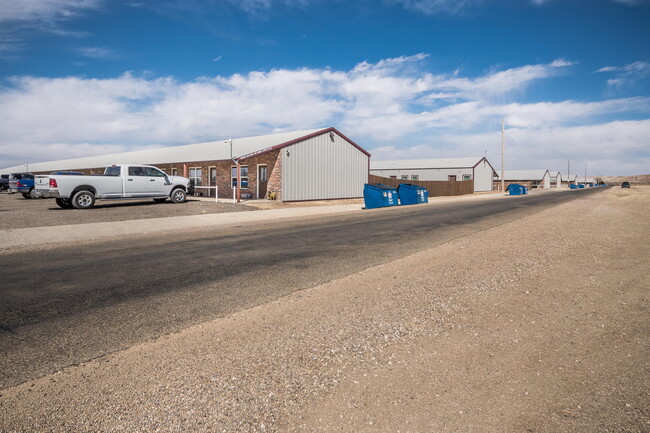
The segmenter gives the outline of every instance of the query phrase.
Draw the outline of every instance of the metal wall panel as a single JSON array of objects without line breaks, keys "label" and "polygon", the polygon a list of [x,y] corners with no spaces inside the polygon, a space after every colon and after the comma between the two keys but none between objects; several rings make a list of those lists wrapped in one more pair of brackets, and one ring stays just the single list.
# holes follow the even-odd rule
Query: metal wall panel
[{"label": "metal wall panel", "polygon": [[387,177],[396,176],[397,179],[401,179],[401,175],[406,175],[410,181],[413,174],[419,176],[419,180],[442,181],[447,181],[449,175],[453,175],[457,176],[457,180],[462,180],[464,175],[469,175],[471,180],[472,173],[473,175],[471,166],[466,168],[451,168],[429,169],[374,169],[370,170],[370,173],[378,176]]},{"label": "metal wall panel", "polygon": [[326,133],[286,147],[282,149],[282,201],[330,199],[363,197],[363,185],[367,182],[369,157],[333,131],[330,139],[330,133]]},{"label": "metal wall panel", "polygon": [[485,191],[491,191],[493,184],[493,171],[491,166],[484,160],[475,167],[474,171],[475,175],[474,184],[474,192]]}]

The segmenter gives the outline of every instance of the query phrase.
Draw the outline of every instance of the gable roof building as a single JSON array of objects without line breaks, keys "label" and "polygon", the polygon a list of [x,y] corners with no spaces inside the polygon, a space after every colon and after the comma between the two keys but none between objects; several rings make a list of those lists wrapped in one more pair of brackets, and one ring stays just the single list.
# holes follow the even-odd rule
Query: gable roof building
[{"label": "gable roof building", "polygon": [[495,174],[493,167],[485,157],[462,157],[460,158],[418,159],[410,160],[370,161],[370,173],[379,176],[415,181],[420,180],[427,181],[474,180],[474,192],[483,191],[490,191],[492,187],[492,179]]},{"label": "gable roof building", "polygon": [[[516,183],[523,184],[531,188],[551,188],[551,176],[548,170],[504,170],[504,179],[506,186],[512,183]],[[497,182],[501,182],[501,175],[499,171],[496,177]]]},{"label": "gable roof building", "polygon": [[[102,173],[104,167],[115,164],[143,164],[154,165],[171,174],[182,174],[193,179],[198,191],[212,195],[218,190],[219,197],[232,197],[233,189],[239,185],[239,191],[249,198],[263,198],[272,192],[274,197],[287,201],[347,198],[362,197],[363,185],[367,182],[370,153],[334,128],[330,127],[241,138],[225,139],[208,142],[88,157],[29,164],[29,171],[37,173],[45,173],[58,170],[83,170],[90,173]],[[26,166],[4,168],[3,172],[25,171]]]}]

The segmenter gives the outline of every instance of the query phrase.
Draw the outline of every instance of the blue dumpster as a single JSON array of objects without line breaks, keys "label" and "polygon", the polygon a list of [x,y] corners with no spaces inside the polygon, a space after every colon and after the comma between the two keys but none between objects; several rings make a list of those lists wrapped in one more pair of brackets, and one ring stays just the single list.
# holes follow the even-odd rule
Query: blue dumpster
[{"label": "blue dumpster", "polygon": [[508,189],[509,195],[521,195],[525,194],[524,189],[525,187],[519,184],[510,184],[507,189]]},{"label": "blue dumpster", "polygon": [[383,184],[376,183],[374,184],[364,184],[364,193],[363,191],[365,206],[366,209],[372,209],[382,207],[394,206],[398,205],[398,194],[396,189]]},{"label": "blue dumpster", "polygon": [[570,189],[578,189],[578,185],[574,184],[571,184],[569,185]]},{"label": "blue dumpster", "polygon": [[428,203],[428,190],[421,186],[413,184],[405,184],[400,184],[397,188],[398,195],[399,197],[400,205],[410,205],[424,203]]},{"label": "blue dumpster", "polygon": [[585,188],[585,185],[584,184],[580,184],[579,186],[578,184],[578,188]]},{"label": "blue dumpster", "polygon": [[523,193],[524,195],[528,194],[528,187],[524,185],[522,185]]}]

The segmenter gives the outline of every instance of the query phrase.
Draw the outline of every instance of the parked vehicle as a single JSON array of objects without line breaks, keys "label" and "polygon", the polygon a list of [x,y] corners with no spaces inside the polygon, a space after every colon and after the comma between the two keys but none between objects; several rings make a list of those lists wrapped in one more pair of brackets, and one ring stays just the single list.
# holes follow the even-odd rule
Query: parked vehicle
[{"label": "parked vehicle", "polygon": [[624,188],[630,188],[630,183],[626,181],[624,182],[622,182],[621,187]]},{"label": "parked vehicle", "polygon": [[9,174],[0,174],[0,191],[3,191],[8,190],[9,186]]},{"label": "parked vehicle", "polygon": [[53,175],[83,175],[85,174],[81,172],[67,171],[56,171],[50,173],[51,177]]},{"label": "parked vehicle", "polygon": [[28,199],[35,198],[34,187],[34,175],[30,173],[12,173],[9,177],[9,193],[21,193],[24,198]]},{"label": "parked vehicle", "polygon": [[157,202],[165,202],[168,198],[175,203],[182,203],[186,201],[187,194],[194,192],[189,178],[177,176],[170,176],[154,166],[122,164],[106,167],[104,174],[95,176],[75,175],[38,175],[35,180],[36,184],[35,193],[37,197],[50,198],[55,198],[57,205],[62,208],[91,209],[94,205],[96,200],[127,199],[143,199],[150,198]]}]

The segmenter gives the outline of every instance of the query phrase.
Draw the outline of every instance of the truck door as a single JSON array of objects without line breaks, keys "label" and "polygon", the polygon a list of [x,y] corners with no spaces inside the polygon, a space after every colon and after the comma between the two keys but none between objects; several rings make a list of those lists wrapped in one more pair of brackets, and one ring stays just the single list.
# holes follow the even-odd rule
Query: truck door
[{"label": "truck door", "polygon": [[153,167],[143,167],[145,171],[145,174],[148,180],[148,190],[151,195],[168,195],[170,191],[167,185],[167,180],[163,172]]},{"label": "truck door", "polygon": [[145,174],[144,166],[128,166],[128,175],[125,182],[125,193],[126,197],[131,197],[146,196],[151,194],[149,190],[149,178]]}]

